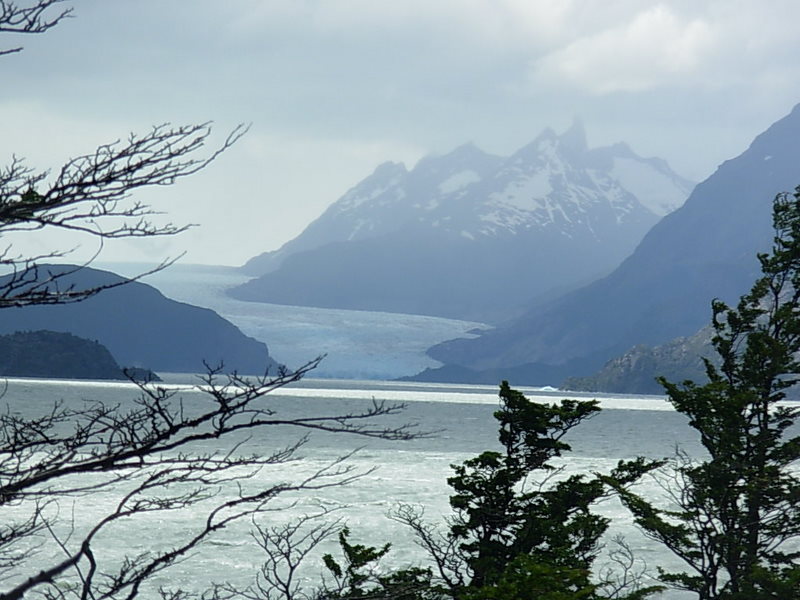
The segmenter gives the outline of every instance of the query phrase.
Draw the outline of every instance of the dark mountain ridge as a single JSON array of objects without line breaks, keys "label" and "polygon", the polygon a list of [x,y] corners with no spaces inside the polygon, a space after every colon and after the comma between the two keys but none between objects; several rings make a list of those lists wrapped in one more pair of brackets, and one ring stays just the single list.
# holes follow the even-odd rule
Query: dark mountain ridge
[{"label": "dark mountain ridge", "polygon": [[[212,311],[171,300],[149,285],[134,281],[104,291],[84,301],[69,304],[0,309],[0,334],[24,330],[46,330],[69,333],[103,343],[120,364],[129,367],[142,367],[165,372],[204,372],[204,361],[213,367],[223,363],[225,371],[237,371],[244,374],[263,374],[267,368],[275,371],[279,366],[269,355],[266,345],[246,336],[236,327]],[[59,280],[59,287],[74,286],[77,290],[117,284],[127,280],[110,272],[84,267]],[[68,265],[44,265],[38,270],[43,278],[48,273],[63,273],[76,268]]]},{"label": "dark mountain ridge", "polygon": [[654,347],[641,344],[630,349],[622,355],[608,361],[600,371],[588,376],[567,378],[560,386],[567,390],[610,393],[665,394],[664,388],[657,382],[657,377],[663,377],[672,382],[693,381],[701,385],[708,381],[703,358],[707,358],[719,365],[719,357],[711,343],[713,332],[709,325],[692,336],[686,337],[679,337]]}]

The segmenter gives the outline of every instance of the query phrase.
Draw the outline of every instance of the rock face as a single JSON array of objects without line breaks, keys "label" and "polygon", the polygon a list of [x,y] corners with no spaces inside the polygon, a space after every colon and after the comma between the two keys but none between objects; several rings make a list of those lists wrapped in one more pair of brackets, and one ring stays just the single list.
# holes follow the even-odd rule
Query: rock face
[{"label": "rock face", "polygon": [[0,376],[13,377],[31,377],[77,379],[104,379],[121,380],[126,378],[122,370],[106,347],[98,342],[80,338],[71,334],[49,331],[22,331],[7,335],[0,335]]},{"label": "rock face", "polygon": [[699,183],[685,204],[655,225],[630,257],[608,276],[527,313],[474,340],[456,340],[431,348],[430,355],[444,363],[469,367],[476,370],[526,364],[538,367],[571,365],[572,375],[586,375],[601,367],[609,359],[638,344],[656,345],[679,336],[690,336],[710,321],[710,302],[715,296],[732,303],[747,290],[760,272],[755,253],[767,250],[772,239],[771,204],[776,193],[793,190],[800,181],[800,107],[757,137],[743,154],[722,164],[705,182]]},{"label": "rock face", "polygon": [[680,337],[655,347],[637,345],[621,356],[608,361],[600,371],[590,376],[568,378],[562,383],[562,388],[575,391],[647,394],[664,394],[664,389],[655,379],[661,375],[671,382],[679,382],[690,380],[702,384],[708,380],[702,358],[705,357],[718,363],[718,356],[711,343],[712,329],[707,326],[691,337]]},{"label": "rock face", "polygon": [[[246,336],[236,327],[212,311],[167,299],[153,287],[137,282],[131,282],[100,293],[84,301],[72,304],[0,309],[0,334],[23,330],[47,330],[67,333],[97,341],[105,345],[119,363],[127,367],[144,367],[159,372],[204,372],[204,362],[212,366],[222,363],[226,371],[236,370],[244,374],[263,374],[268,367],[273,373],[279,365],[269,357],[266,345]],[[125,279],[109,272],[86,267],[59,281],[61,288],[72,284],[77,290],[116,284]],[[47,272],[60,273],[75,267],[53,265],[39,270],[43,278]]]},{"label": "rock face", "polygon": [[655,222],[685,201],[693,185],[672,172],[663,160],[640,158],[623,144],[595,149],[587,148],[583,127],[577,123],[561,136],[549,130],[507,159],[489,155],[468,144],[444,156],[425,158],[410,172],[402,164],[386,163],[348,192],[300,235],[277,251],[253,258],[243,269],[257,277],[230,292],[237,299],[287,304],[413,313],[492,322],[522,311],[532,299],[576,286],[608,272],[627,256]]}]

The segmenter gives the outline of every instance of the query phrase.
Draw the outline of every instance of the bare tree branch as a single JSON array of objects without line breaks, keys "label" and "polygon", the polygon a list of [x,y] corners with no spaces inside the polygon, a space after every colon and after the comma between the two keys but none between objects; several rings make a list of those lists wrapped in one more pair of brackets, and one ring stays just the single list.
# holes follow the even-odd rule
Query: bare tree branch
[{"label": "bare tree branch", "polygon": [[[9,405],[0,418],[0,600],[15,600],[34,596],[48,599],[121,600],[153,593],[153,577],[188,559],[221,530],[275,509],[276,497],[348,484],[366,474],[347,463],[348,453],[309,473],[291,475],[310,432],[347,433],[365,437],[402,440],[420,435],[410,426],[388,427],[378,419],[401,411],[404,405],[375,402],[342,414],[288,414],[268,396],[273,392],[300,379],[318,364],[318,358],[295,371],[281,370],[255,378],[222,374],[222,368],[210,367],[192,391],[135,381],[138,399],[117,404],[105,402],[56,402],[43,413],[25,417]],[[205,168],[241,138],[248,128],[239,124],[217,147],[207,152],[211,131],[209,122],[182,126],[162,124],[141,135],[132,134],[70,159],[58,170],[35,170],[15,155],[0,171],[0,236],[20,233],[31,236],[57,230],[86,237],[99,245],[96,255],[78,266],[47,265],[71,253],[65,247],[33,255],[16,252],[7,237],[0,249],[0,308],[79,302],[127,281],[88,287],[74,282],[74,276],[96,258],[105,240],[177,235],[189,227],[162,221],[160,212],[130,196],[142,188],[170,185]],[[45,32],[73,14],[63,0],[0,0],[0,34],[32,34]],[[187,526],[165,543],[149,543],[118,558],[108,552],[107,539],[120,525],[141,526],[147,519],[192,514]],[[295,440],[248,452],[255,433],[280,428],[299,432]],[[288,553],[289,572],[264,567],[274,583],[288,594],[295,588],[293,574],[303,555]],[[259,528],[263,544],[294,538],[293,530]],[[315,546],[336,525],[326,524],[299,540],[300,547]],[[166,600],[187,600],[197,594],[161,589],[156,592]],[[102,498],[98,512],[85,516],[79,507],[88,498]],[[222,599],[224,587],[214,587],[202,596]],[[277,470],[280,477],[265,480],[258,475]],[[18,53],[22,47],[11,47],[0,54]],[[154,269],[159,271],[172,263],[168,260]]]},{"label": "bare tree branch", "polygon": [[[25,3],[21,5],[10,0],[0,0],[0,33],[29,34],[36,34],[46,32],[64,19],[70,17],[73,12],[73,8],[65,8],[58,11],[50,10],[55,6],[63,3],[67,0],[37,0],[32,4]],[[0,50],[0,56],[20,52],[23,47],[14,47],[9,49]]]},{"label": "bare tree branch", "polygon": [[[157,224],[152,219],[160,213],[148,205],[130,199],[131,193],[143,187],[170,185],[205,168],[246,133],[248,126],[238,125],[215,150],[205,156],[198,155],[208,142],[211,132],[210,123],[175,127],[165,124],[154,127],[144,136],[131,135],[125,142],[118,141],[100,146],[95,152],[70,159],[53,179],[47,171],[37,172],[24,165],[21,159],[14,157],[10,165],[0,171],[0,236],[13,232],[35,232],[51,230],[63,230],[87,235],[101,241],[109,239],[171,236],[186,230],[190,225]],[[0,279],[0,307],[67,303],[83,300],[118,284],[85,288],[59,284],[93,261],[94,257],[72,270],[44,268],[42,262],[65,257],[70,251],[59,251],[37,256],[21,256],[8,247],[0,253],[0,270],[8,273]],[[167,267],[175,259],[164,262],[141,277]]]},{"label": "bare tree branch", "polygon": [[[5,527],[0,534],[0,556],[13,556],[17,548],[25,549],[34,531],[46,526],[41,503],[58,499],[81,498],[90,493],[121,494],[113,509],[95,523],[80,539],[56,538],[63,555],[0,593],[0,600],[17,599],[34,590],[74,589],[77,598],[135,598],[143,584],[183,559],[212,535],[240,520],[268,510],[271,502],[283,494],[345,485],[365,475],[346,464],[348,454],[296,480],[277,481],[261,489],[249,483],[262,469],[296,461],[296,451],[304,445],[306,437],[266,454],[246,454],[246,441],[229,441],[226,451],[197,452],[198,441],[233,439],[233,434],[277,426],[403,440],[415,436],[405,425],[392,429],[371,424],[375,418],[396,412],[401,406],[374,403],[352,413],[282,418],[280,409],[269,404],[268,394],[299,379],[319,362],[313,361],[297,371],[250,379],[209,370],[195,390],[201,392],[207,401],[186,403],[177,389],[137,382],[141,396],[131,409],[97,403],[78,408],[56,404],[48,414],[28,419],[8,411],[0,416],[0,507],[29,506],[30,518]],[[204,512],[205,517],[195,521],[185,538],[166,550],[151,549],[114,566],[97,548],[97,537],[115,522],[134,520],[146,514],[189,510]],[[19,560],[12,564],[18,574],[31,562]],[[76,588],[63,587],[67,582],[80,582]],[[292,586],[290,574],[283,584]]]},{"label": "bare tree branch", "polygon": [[280,525],[265,527],[254,519],[252,536],[256,544],[265,554],[264,562],[255,576],[255,580],[251,587],[243,589],[227,584],[222,584],[216,587],[216,593],[245,600],[308,600],[314,596],[314,592],[306,592],[299,578],[299,571],[302,565],[320,544],[336,535],[343,525],[343,520],[332,515],[337,509],[323,509],[314,514],[304,515],[293,521]]}]

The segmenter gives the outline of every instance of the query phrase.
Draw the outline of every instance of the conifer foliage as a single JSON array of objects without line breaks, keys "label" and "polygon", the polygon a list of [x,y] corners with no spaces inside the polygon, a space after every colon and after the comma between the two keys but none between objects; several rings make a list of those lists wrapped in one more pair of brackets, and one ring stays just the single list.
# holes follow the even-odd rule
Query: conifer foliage
[{"label": "conifer foliage", "polygon": [[[607,520],[591,512],[590,504],[603,494],[603,486],[597,480],[585,481],[582,476],[573,476],[543,490],[530,479],[535,472],[546,473],[556,468],[549,462],[571,448],[562,438],[572,428],[599,411],[598,403],[563,400],[560,404],[548,405],[531,402],[521,393],[503,382],[500,390],[501,408],[494,414],[499,423],[499,439],[504,452],[487,451],[454,467],[455,475],[447,480],[455,492],[449,499],[455,514],[449,533],[457,543],[467,569],[470,587],[477,588],[497,582],[508,566],[520,555],[530,556],[535,563],[588,573],[597,551],[597,541],[608,525]],[[586,579],[582,585],[591,587]]]},{"label": "conifer foliage", "polygon": [[[565,477],[553,462],[571,449],[565,438],[572,429],[601,410],[596,401],[563,400],[553,404],[533,402],[504,381],[499,389],[500,407],[493,415],[499,424],[500,450],[488,450],[452,468],[450,504],[453,510],[443,529],[424,521],[421,510],[411,506],[401,506],[394,516],[414,530],[418,544],[428,552],[432,567],[414,567],[378,577],[376,563],[389,552],[390,544],[377,548],[355,545],[348,541],[349,529],[344,529],[339,538],[342,561],[326,555],[323,561],[335,584],[319,592],[313,600],[368,598],[388,600],[642,600],[661,588],[657,586],[644,587],[628,563],[622,576],[598,576],[593,565],[602,548],[601,539],[609,525],[608,519],[594,512],[594,505],[610,493],[602,477],[578,475]],[[624,489],[657,463],[636,460],[622,463],[608,476]]]},{"label": "conifer foliage", "polygon": [[700,463],[678,453],[674,474],[666,483],[675,506],[661,509],[624,490],[621,496],[644,531],[685,562],[687,571],[674,573],[661,572],[662,581],[697,594],[699,600],[783,600],[800,597],[800,436],[796,427],[800,409],[783,402],[800,378],[800,186],[793,195],[780,194],[773,204],[774,243],[771,252],[759,255],[762,275],[734,308],[717,299],[712,304],[713,344],[721,359],[721,367],[705,360],[709,383],[699,386],[690,381],[677,384],[661,379],[672,405],[689,417],[690,426],[696,430],[709,457]]},{"label": "conifer foliage", "polygon": [[[449,529],[440,539],[417,518],[406,514],[405,520],[416,530],[420,543],[428,549],[451,598],[462,600],[494,599],[499,600],[598,600],[606,598],[639,599],[647,597],[660,588],[642,587],[636,576],[621,585],[619,580],[605,579],[593,571],[595,560],[602,548],[601,539],[609,525],[608,519],[594,512],[594,505],[609,494],[602,477],[579,475],[563,477],[554,461],[572,449],[565,439],[569,432],[601,410],[596,401],[565,400],[552,404],[531,401],[504,381],[500,387],[500,409],[493,414],[499,425],[500,451],[488,451],[453,467],[455,474],[447,480],[454,492],[449,501],[455,513],[448,521]],[[653,466],[642,459],[620,463],[610,476],[625,490]]]}]

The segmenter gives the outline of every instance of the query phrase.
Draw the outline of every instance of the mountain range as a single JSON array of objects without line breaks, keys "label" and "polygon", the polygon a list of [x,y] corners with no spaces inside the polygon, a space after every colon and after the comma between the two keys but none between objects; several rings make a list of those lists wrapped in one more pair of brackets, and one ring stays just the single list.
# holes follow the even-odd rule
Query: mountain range
[{"label": "mountain range", "polygon": [[771,206],[775,194],[793,190],[800,181],[800,106],[758,136],[742,154],[723,163],[708,179],[698,184],[684,205],[658,222],[629,257],[611,274],[511,320],[477,338],[446,342],[431,349],[428,354],[453,368],[479,373],[511,368],[526,373],[527,384],[553,384],[565,374],[586,375],[638,344],[660,345],[678,336],[691,336],[710,320],[710,301],[716,297],[732,303],[748,289],[760,272],[756,254],[768,249],[772,239]]},{"label": "mountain range", "polygon": [[276,251],[254,257],[242,268],[255,278],[228,292],[236,299],[283,304],[410,313],[497,323],[610,272],[634,249],[648,230],[661,218],[683,204],[693,185],[673,172],[663,160],[641,158],[624,144],[589,149],[583,126],[578,122],[560,136],[549,129],[509,157],[492,156],[469,144],[444,155],[424,158],[411,171],[399,163],[385,163],[343,196],[295,238]]}]

